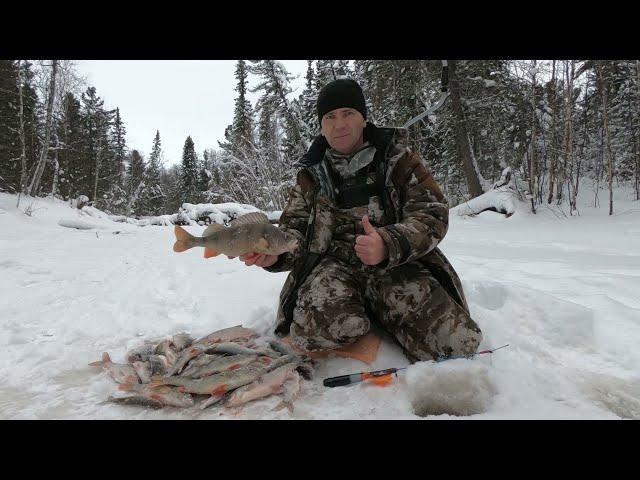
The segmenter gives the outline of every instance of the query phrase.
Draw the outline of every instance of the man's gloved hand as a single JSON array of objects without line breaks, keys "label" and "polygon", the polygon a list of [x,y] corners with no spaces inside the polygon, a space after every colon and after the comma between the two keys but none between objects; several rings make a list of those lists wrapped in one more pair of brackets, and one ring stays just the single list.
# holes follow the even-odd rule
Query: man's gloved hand
[{"label": "man's gloved hand", "polygon": [[380,263],[388,257],[388,250],[381,236],[368,220],[368,216],[365,215],[362,220],[362,224],[365,234],[366,235],[358,235],[356,238],[355,250],[357,255],[364,264],[372,266]]}]

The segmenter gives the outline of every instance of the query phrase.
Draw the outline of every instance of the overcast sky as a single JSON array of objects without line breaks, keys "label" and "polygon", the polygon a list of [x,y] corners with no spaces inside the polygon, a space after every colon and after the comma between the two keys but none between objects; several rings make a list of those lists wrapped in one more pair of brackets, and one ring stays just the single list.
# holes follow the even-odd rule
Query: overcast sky
[{"label": "overcast sky", "polygon": [[[145,60],[100,60],[96,61],[77,61],[77,67],[80,74],[86,77],[88,85],[94,86],[98,95],[105,101],[105,109],[119,107],[126,131],[127,146],[131,149],[137,149],[144,155],[150,153],[155,132],[159,129],[165,166],[180,162],[184,143],[188,135],[193,139],[197,153],[201,155],[204,148],[218,148],[218,141],[224,141],[224,130],[233,120],[236,80],[234,76],[236,61],[226,60],[210,60],[202,61],[180,60],[176,61],[164,60],[157,61]],[[306,60],[286,60],[282,62],[289,73],[300,78],[292,82],[296,97],[303,89],[307,64]],[[248,97],[254,107],[259,94],[249,93]],[[249,76],[249,88],[256,84],[257,78]]]}]

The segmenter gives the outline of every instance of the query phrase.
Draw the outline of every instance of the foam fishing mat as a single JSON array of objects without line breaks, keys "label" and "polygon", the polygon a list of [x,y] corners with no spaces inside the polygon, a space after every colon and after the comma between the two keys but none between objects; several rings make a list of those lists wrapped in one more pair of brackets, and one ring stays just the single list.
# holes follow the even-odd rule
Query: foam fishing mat
[{"label": "foam fishing mat", "polygon": [[[382,338],[373,332],[369,332],[354,343],[345,348],[308,352],[304,352],[313,359],[322,359],[334,357],[347,358],[355,359],[370,365],[376,360],[381,342]],[[293,346],[290,337],[288,336],[281,340],[294,348]]]}]

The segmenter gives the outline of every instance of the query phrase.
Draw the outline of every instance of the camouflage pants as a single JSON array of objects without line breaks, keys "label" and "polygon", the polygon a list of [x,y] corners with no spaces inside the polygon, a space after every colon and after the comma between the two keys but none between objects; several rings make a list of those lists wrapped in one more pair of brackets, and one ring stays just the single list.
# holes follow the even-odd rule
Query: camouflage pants
[{"label": "camouflage pants", "polygon": [[308,350],[329,349],[351,344],[370,330],[370,319],[374,319],[400,343],[410,360],[427,360],[442,356],[468,355],[475,352],[483,336],[478,326],[462,307],[455,302],[424,266],[416,262],[407,263],[386,271],[363,265],[351,265],[328,255],[316,267],[300,287],[290,332],[295,344]]}]

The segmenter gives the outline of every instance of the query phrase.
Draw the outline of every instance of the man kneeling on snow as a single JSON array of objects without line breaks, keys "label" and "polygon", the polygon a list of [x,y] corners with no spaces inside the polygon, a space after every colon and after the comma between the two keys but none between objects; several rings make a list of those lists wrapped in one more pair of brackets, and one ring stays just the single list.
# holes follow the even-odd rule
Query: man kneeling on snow
[{"label": "man kneeling on snow", "polygon": [[298,163],[297,184],[290,190],[288,201],[280,220],[280,228],[296,236],[299,240],[296,251],[276,256],[253,253],[239,257],[248,266],[257,265],[271,272],[291,271],[280,294],[276,333],[282,336],[289,334],[297,347],[310,351],[345,347],[368,333],[371,320],[375,321],[394,336],[412,361],[475,353],[482,338],[481,330],[470,316],[460,279],[438,246],[448,230],[448,204],[436,182],[422,160],[406,146],[406,129],[378,128],[366,120],[367,111],[362,90],[354,80],[338,79],[323,87],[316,102],[322,132]]}]

